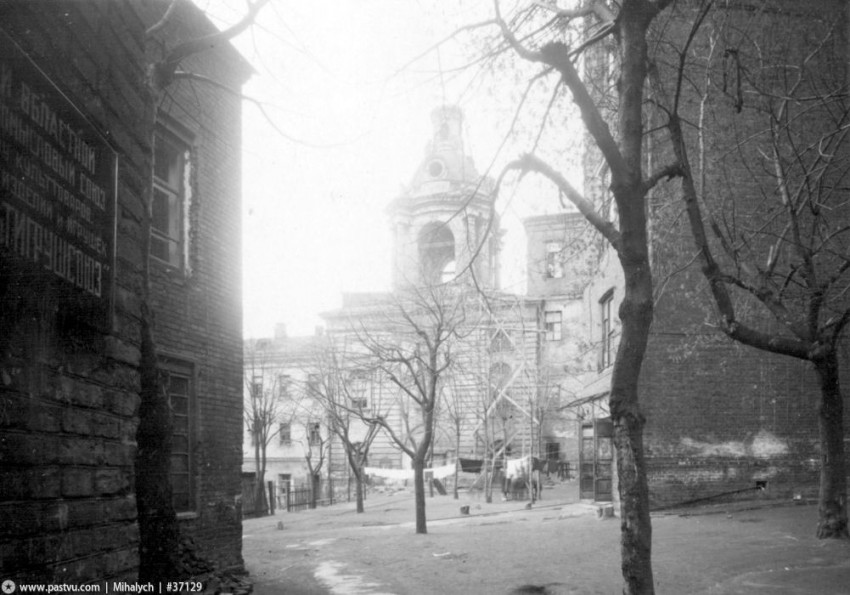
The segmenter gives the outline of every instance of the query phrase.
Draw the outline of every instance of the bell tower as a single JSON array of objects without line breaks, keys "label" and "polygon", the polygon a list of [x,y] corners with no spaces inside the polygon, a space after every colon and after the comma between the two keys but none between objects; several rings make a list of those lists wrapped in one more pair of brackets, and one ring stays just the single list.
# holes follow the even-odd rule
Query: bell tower
[{"label": "bell tower", "polygon": [[394,291],[409,286],[441,284],[457,278],[471,283],[473,273],[479,287],[498,290],[499,253],[501,232],[498,219],[492,211],[494,192],[492,180],[480,176],[471,157],[465,153],[462,112],[458,106],[441,106],[431,112],[433,136],[427,145],[424,158],[407,187],[387,208],[393,239],[393,260],[392,283]]}]

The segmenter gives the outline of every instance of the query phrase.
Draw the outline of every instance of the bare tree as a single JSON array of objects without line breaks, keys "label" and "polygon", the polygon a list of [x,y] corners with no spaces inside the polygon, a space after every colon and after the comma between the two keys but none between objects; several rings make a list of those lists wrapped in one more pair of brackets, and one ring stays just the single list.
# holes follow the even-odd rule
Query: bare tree
[{"label": "bare tree", "polygon": [[[670,175],[669,167],[644,172],[644,113],[648,55],[647,34],[654,20],[673,0],[624,0],[617,4],[594,0],[582,2],[577,9],[564,10],[536,3],[521,8],[507,19],[502,14],[499,1],[494,0],[495,17],[503,42],[497,52],[510,51],[542,69],[537,78],[553,75],[559,77],[559,85],[568,89],[578,110],[587,133],[599,150],[610,174],[610,187],[619,216],[617,223],[601,215],[594,203],[570,184],[565,176],[532,151],[508,165],[499,178],[500,184],[508,171],[534,172],[550,180],[578,209],[610,244],[618,255],[625,279],[625,293],[619,312],[622,323],[622,334],[613,370],[610,393],[610,405],[616,448],[622,523],[621,551],[625,593],[654,593],[651,559],[651,527],[643,443],[644,416],[641,412],[638,397],[638,381],[653,317],[653,282],[649,258],[646,207],[646,194],[662,179]],[[591,90],[579,74],[576,62],[586,50],[595,48],[610,37],[618,65],[617,110],[613,115],[599,106]],[[577,20],[581,24],[593,23],[594,27],[580,27],[591,35],[574,43],[565,43],[563,32]],[[612,130],[608,119],[617,119]]]},{"label": "bare tree", "polygon": [[296,411],[295,404],[290,393],[291,387],[276,358],[271,343],[266,340],[255,340],[249,342],[245,350],[244,374],[245,387],[243,405],[244,422],[253,447],[256,473],[255,478],[255,490],[257,506],[264,511],[269,509],[265,486],[265,478],[268,447],[279,436],[282,424],[290,424]]},{"label": "bare tree", "polygon": [[[141,399],[137,437],[138,450],[135,466],[136,478],[135,482],[140,533],[140,558],[139,581],[151,581],[179,575],[178,549],[179,529],[172,501],[171,474],[171,443],[172,425],[167,388],[159,368],[151,300],[149,257],[151,253],[151,226],[153,202],[153,167],[145,190],[145,202],[142,220],[142,257],[140,302],[140,393]],[[179,78],[189,78],[189,73],[179,74],[182,62],[195,54],[208,51],[226,42],[245,30],[252,24],[259,11],[269,0],[254,0],[247,3],[245,16],[236,24],[222,31],[194,39],[184,40],[169,48],[162,33],[173,20],[180,7],[180,0],[172,0],[156,22],[146,30],[147,88],[151,110],[147,116],[150,126],[150,147],[154,146],[159,103],[164,93]]]},{"label": "bare tree", "polygon": [[308,476],[310,484],[310,498],[309,507],[315,510],[321,490],[321,473],[329,454],[331,437],[326,427],[323,437],[322,424],[315,416],[309,416],[303,422],[305,432],[302,440],[303,454],[308,470]]},{"label": "bare tree", "polygon": [[446,284],[411,289],[404,295],[397,295],[383,323],[384,331],[379,334],[362,324],[357,331],[358,341],[370,358],[372,366],[396,392],[394,407],[396,415],[392,417],[382,412],[368,419],[381,425],[397,447],[410,458],[413,466],[416,516],[416,533],[427,533],[425,505],[424,470],[434,437],[435,415],[442,385],[450,371],[454,356],[454,345],[459,336],[465,316],[465,303],[463,291],[454,286]]},{"label": "bare tree", "polygon": [[323,409],[328,421],[328,429],[340,440],[355,482],[356,513],[364,513],[365,477],[364,468],[367,463],[369,450],[380,426],[374,419],[368,391],[371,386],[371,371],[365,368],[357,367],[357,358],[337,349],[330,341],[325,349],[317,353],[316,360],[312,364],[312,369],[316,370],[317,381],[310,386],[310,398],[314,399]]},{"label": "bare tree", "polygon": [[[795,30],[785,39],[763,44],[748,19],[739,24],[741,15],[701,2],[690,34],[678,50],[679,60],[670,70],[675,85],[665,89],[660,74],[666,65],[656,65],[654,96],[666,117],[666,125],[682,175],[681,191],[694,243],[716,310],[720,329],[735,342],[812,363],[820,388],[819,421],[821,457],[818,538],[848,537],[847,496],[844,443],[843,406],[839,377],[840,341],[850,319],[850,215],[846,195],[850,149],[850,107],[843,67],[835,68],[845,57],[834,52],[840,33],[832,19],[823,20],[821,14],[794,14]],[[718,136],[706,115],[711,109],[722,110],[735,133],[729,155],[718,167],[707,157],[706,138]],[[686,134],[683,123],[691,114],[699,124],[696,134]],[[688,110],[688,95],[696,89],[699,109]],[[712,28],[700,36],[700,25],[713,13]],[[737,172],[734,185],[723,183],[733,166]],[[741,186],[748,189],[747,201],[740,197]],[[734,48],[734,53],[720,52],[718,48]],[[748,173],[740,176],[742,163]]]}]

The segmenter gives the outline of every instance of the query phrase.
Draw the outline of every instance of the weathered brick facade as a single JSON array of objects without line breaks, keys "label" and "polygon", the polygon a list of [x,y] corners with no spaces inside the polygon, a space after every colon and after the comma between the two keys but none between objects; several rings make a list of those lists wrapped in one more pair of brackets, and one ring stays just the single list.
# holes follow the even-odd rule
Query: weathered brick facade
[{"label": "weathered brick facade", "polygon": [[[140,387],[139,358],[144,206],[151,192],[154,121],[176,128],[188,143],[187,194],[180,235],[186,261],[175,267],[151,257],[151,292],[156,338],[164,366],[181,365],[189,377],[187,454],[190,507],[179,515],[183,535],[195,539],[198,554],[223,566],[241,566],[241,523],[238,510],[241,428],[240,147],[240,100],[234,95],[200,82],[175,81],[156,106],[146,84],[146,67],[157,46],[216,30],[191,3],[181,4],[174,22],[159,33],[160,41],[146,47],[145,30],[165,11],[166,3],[119,2],[3,3],[0,16],[4,48],[18,46],[21,56],[3,52],[3,67],[3,167],[0,272],[0,576],[24,581],[79,583],[136,577],[139,545],[134,478]],[[72,197],[87,165],[85,151],[68,148],[73,128],[101,150],[95,167],[110,182],[103,187],[110,203],[115,197],[114,218],[89,230],[106,243],[97,254],[103,265],[103,290],[89,310],[79,309],[82,268],[74,269],[75,282],[47,269],[48,256],[28,257],[19,238],[22,187],[48,197],[54,204],[28,219],[44,238],[59,226],[68,204],[60,205],[59,183],[66,183]],[[228,45],[183,61],[182,67],[238,89],[249,73],[246,64]],[[58,115],[59,128],[22,106],[25,84],[40,89],[41,113]],[[65,156],[59,158],[22,137],[34,133]],[[58,158],[76,164],[76,172],[60,169]],[[19,157],[37,164],[24,174]],[[67,217],[90,219],[81,209]],[[67,243],[83,243],[83,233]],[[116,173],[105,173],[115,159]]]},{"label": "weathered brick facade", "polygon": [[[709,296],[683,210],[678,180],[652,190],[648,198],[650,248],[655,286],[655,317],[640,379],[640,402],[647,419],[644,440],[652,504],[658,506],[734,494],[753,495],[757,485],[764,485],[770,497],[817,496],[820,461],[818,426],[819,384],[810,363],[734,343],[717,329],[716,311]],[[689,125],[686,133],[692,160],[713,224],[770,230],[776,215],[765,198],[775,190],[776,181],[760,160],[768,153],[752,139],[764,134],[767,105],[793,77],[782,80],[784,64],[794,71],[805,55],[818,64],[813,70],[840,80],[844,75],[846,52],[846,8],[839,2],[796,3],[728,2],[713,9],[688,51],[690,76],[699,83],[686,87],[679,107]],[[653,46],[661,84],[671,86],[678,62],[672,48],[682,45],[689,34],[697,3],[682,2],[667,12],[658,33],[665,41]],[[599,342],[599,301],[613,289],[615,311],[624,290],[614,252],[600,262],[600,275],[587,287],[585,295],[589,337]],[[585,158],[586,193],[601,203],[609,199],[607,173],[595,148]],[[798,124],[801,147],[832,124],[827,110],[812,106]],[[674,160],[666,135],[656,134],[646,139],[646,161],[655,169]],[[737,295],[739,312],[762,329],[776,330],[777,322],[753,300]],[[607,59],[602,49],[589,61],[589,75],[596,80],[616,79],[615,59]],[[588,397],[606,390],[611,370],[601,369],[584,390]],[[713,50],[719,57],[711,63],[712,87],[702,95],[696,92],[709,76],[704,68]],[[663,129],[665,114],[649,111],[647,129]],[[813,93],[830,78],[825,76],[806,87]],[[723,246],[716,243],[718,258],[728,266]],[[847,389],[845,384],[845,437],[847,433]],[[780,233],[762,235],[771,243]],[[846,349],[842,380],[847,381]],[[752,241],[742,230],[740,242]],[[764,246],[746,245],[755,253]],[[848,216],[838,208],[833,217]]]}]

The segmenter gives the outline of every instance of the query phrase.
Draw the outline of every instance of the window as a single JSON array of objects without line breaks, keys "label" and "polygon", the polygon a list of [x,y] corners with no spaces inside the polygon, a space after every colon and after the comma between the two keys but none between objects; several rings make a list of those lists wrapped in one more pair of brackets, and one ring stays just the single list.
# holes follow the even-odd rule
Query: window
[{"label": "window", "polygon": [[320,423],[316,422],[311,422],[308,427],[308,440],[311,445],[320,445],[322,441],[321,436],[321,432]]},{"label": "window", "polygon": [[562,312],[558,310],[559,311],[545,311],[545,325],[546,341],[560,341],[562,338]]},{"label": "window", "polygon": [[291,442],[291,423],[280,423],[279,428],[279,435],[280,445],[289,445]]},{"label": "window", "polygon": [[490,344],[490,351],[494,353],[513,350],[513,345],[509,335],[504,329],[498,329],[493,335]]},{"label": "window", "polygon": [[288,398],[291,382],[291,377],[286,374],[279,374],[278,377],[278,391],[279,397],[284,398]]},{"label": "window", "polygon": [[194,485],[192,480],[194,459],[192,449],[195,430],[192,417],[194,401],[192,369],[190,364],[168,360],[162,364],[167,377],[166,385],[172,411],[173,424],[172,437],[171,473],[172,481],[173,503],[176,513],[195,511]]},{"label": "window", "polygon": [[490,368],[490,390],[492,399],[497,399],[502,395],[511,379],[512,371],[510,365],[504,362],[495,362]]},{"label": "window", "polygon": [[172,266],[182,269],[187,267],[187,255],[186,244],[188,221],[188,203],[191,198],[190,175],[190,155],[187,144],[181,141],[174,135],[159,130],[155,137],[153,168],[154,168],[154,180],[151,217],[151,256]]},{"label": "window", "polygon": [[251,397],[254,399],[258,399],[262,397],[263,393],[263,382],[262,375],[258,374],[254,374],[251,381],[250,388]]},{"label": "window", "polygon": [[612,365],[614,353],[613,344],[613,327],[611,314],[613,299],[613,290],[606,293],[600,301],[601,339],[600,364],[600,370]]},{"label": "window", "polygon": [[321,394],[321,378],[319,374],[309,373],[307,380],[307,390],[309,395]]},{"label": "window", "polygon": [[546,278],[562,278],[564,274],[562,259],[562,253],[563,247],[560,242],[546,242]]},{"label": "window", "polygon": [[363,410],[368,409],[368,399],[364,397],[351,397],[351,405],[352,409]]}]

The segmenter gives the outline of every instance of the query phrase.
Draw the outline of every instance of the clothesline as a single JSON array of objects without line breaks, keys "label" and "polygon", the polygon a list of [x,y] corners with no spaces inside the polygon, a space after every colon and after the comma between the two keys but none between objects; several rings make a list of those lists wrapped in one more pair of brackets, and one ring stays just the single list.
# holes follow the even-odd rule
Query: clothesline
[{"label": "clothesline", "polygon": [[[462,471],[470,473],[480,473],[484,460],[476,459],[468,459],[460,458],[457,462],[438,467],[424,469],[425,474],[437,479],[442,479],[454,474],[458,462]],[[506,460],[506,477],[517,477],[527,474],[531,467],[535,470],[543,468],[539,459],[535,458],[531,461],[529,456]],[[365,467],[364,470],[367,475],[398,481],[413,480],[413,469],[392,469],[372,467]]]},{"label": "clothesline", "polygon": [[[370,467],[365,467],[364,470],[367,475],[400,481],[405,480],[413,480],[414,474],[414,469],[390,469]],[[429,468],[423,469],[427,477],[429,475],[435,479],[443,479],[451,475],[455,472],[456,463],[453,463],[439,467]]]}]

